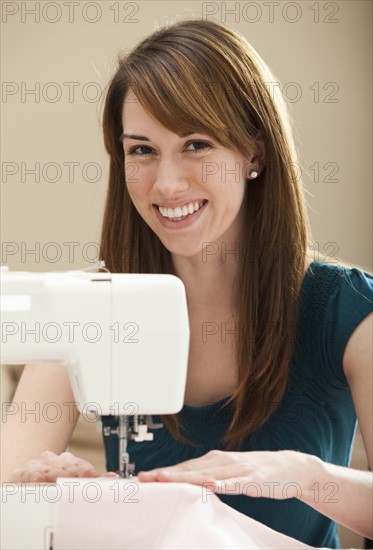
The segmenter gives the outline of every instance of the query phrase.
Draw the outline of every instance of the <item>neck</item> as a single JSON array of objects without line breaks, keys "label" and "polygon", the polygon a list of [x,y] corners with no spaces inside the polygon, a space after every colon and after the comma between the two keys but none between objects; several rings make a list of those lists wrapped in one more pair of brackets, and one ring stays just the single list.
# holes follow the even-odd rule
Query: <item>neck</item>
[{"label": "neck", "polygon": [[203,311],[207,308],[225,308],[234,309],[237,304],[237,277],[240,264],[239,249],[239,242],[225,243],[207,243],[201,253],[195,256],[187,257],[172,255],[172,259],[176,274],[183,282],[185,286],[189,307],[195,310]]}]

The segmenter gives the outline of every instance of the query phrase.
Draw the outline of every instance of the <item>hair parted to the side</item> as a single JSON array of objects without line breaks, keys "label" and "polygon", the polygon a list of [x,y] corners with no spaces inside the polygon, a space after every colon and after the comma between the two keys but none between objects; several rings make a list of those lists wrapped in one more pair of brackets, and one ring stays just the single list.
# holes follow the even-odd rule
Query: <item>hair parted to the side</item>
[{"label": "hair parted to the side", "polygon": [[[245,38],[236,31],[216,22],[192,19],[184,21],[159,29],[143,41],[130,53],[120,59],[118,68],[108,88],[103,117],[104,141],[110,160],[110,177],[102,231],[100,257],[111,272],[148,273],[174,273],[171,255],[137,212],[127,192],[123,147],[121,142],[123,102],[130,90],[145,110],[167,129],[179,135],[187,131],[201,132],[211,136],[223,145],[247,156],[253,150],[256,133],[260,130],[266,149],[266,167],[255,180],[248,182],[245,196],[246,228],[242,243],[237,284],[241,290],[236,351],[239,386],[232,397],[235,413],[224,439],[227,448],[238,448],[243,439],[254,432],[268,420],[284,396],[295,338],[300,290],[305,270],[310,233],[302,185],[297,170],[298,163],[287,107],[277,87],[268,85],[275,82],[274,76]],[[179,415],[162,416],[166,426],[177,439],[184,441]]]}]

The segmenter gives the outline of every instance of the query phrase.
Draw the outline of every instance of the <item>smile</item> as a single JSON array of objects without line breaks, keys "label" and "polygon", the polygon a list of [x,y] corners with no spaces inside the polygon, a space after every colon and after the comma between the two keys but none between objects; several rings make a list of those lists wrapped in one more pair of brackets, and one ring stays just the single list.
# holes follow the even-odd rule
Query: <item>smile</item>
[{"label": "smile", "polygon": [[207,201],[201,201],[197,202],[190,202],[180,207],[172,208],[157,206],[162,216],[171,220],[176,221],[180,221],[193,214],[201,208]]}]

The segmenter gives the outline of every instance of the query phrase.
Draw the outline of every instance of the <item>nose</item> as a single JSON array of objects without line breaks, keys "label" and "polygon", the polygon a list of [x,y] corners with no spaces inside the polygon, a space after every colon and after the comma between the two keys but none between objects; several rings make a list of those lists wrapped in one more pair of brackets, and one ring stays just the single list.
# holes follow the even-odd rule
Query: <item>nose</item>
[{"label": "nose", "polygon": [[171,199],[176,199],[188,190],[189,186],[189,181],[181,160],[168,157],[159,160],[155,174],[153,189],[158,194],[164,198]]}]

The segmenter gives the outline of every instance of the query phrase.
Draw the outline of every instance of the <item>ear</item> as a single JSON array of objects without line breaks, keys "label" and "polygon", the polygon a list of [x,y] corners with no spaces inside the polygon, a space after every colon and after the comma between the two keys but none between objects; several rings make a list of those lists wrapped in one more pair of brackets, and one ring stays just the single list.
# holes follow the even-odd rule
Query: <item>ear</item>
[{"label": "ear", "polygon": [[249,157],[249,161],[246,167],[247,169],[246,177],[250,179],[250,175],[252,171],[256,171],[259,175],[263,170],[266,164],[266,149],[262,134],[259,129],[255,136],[254,141],[254,150],[253,154]]}]

